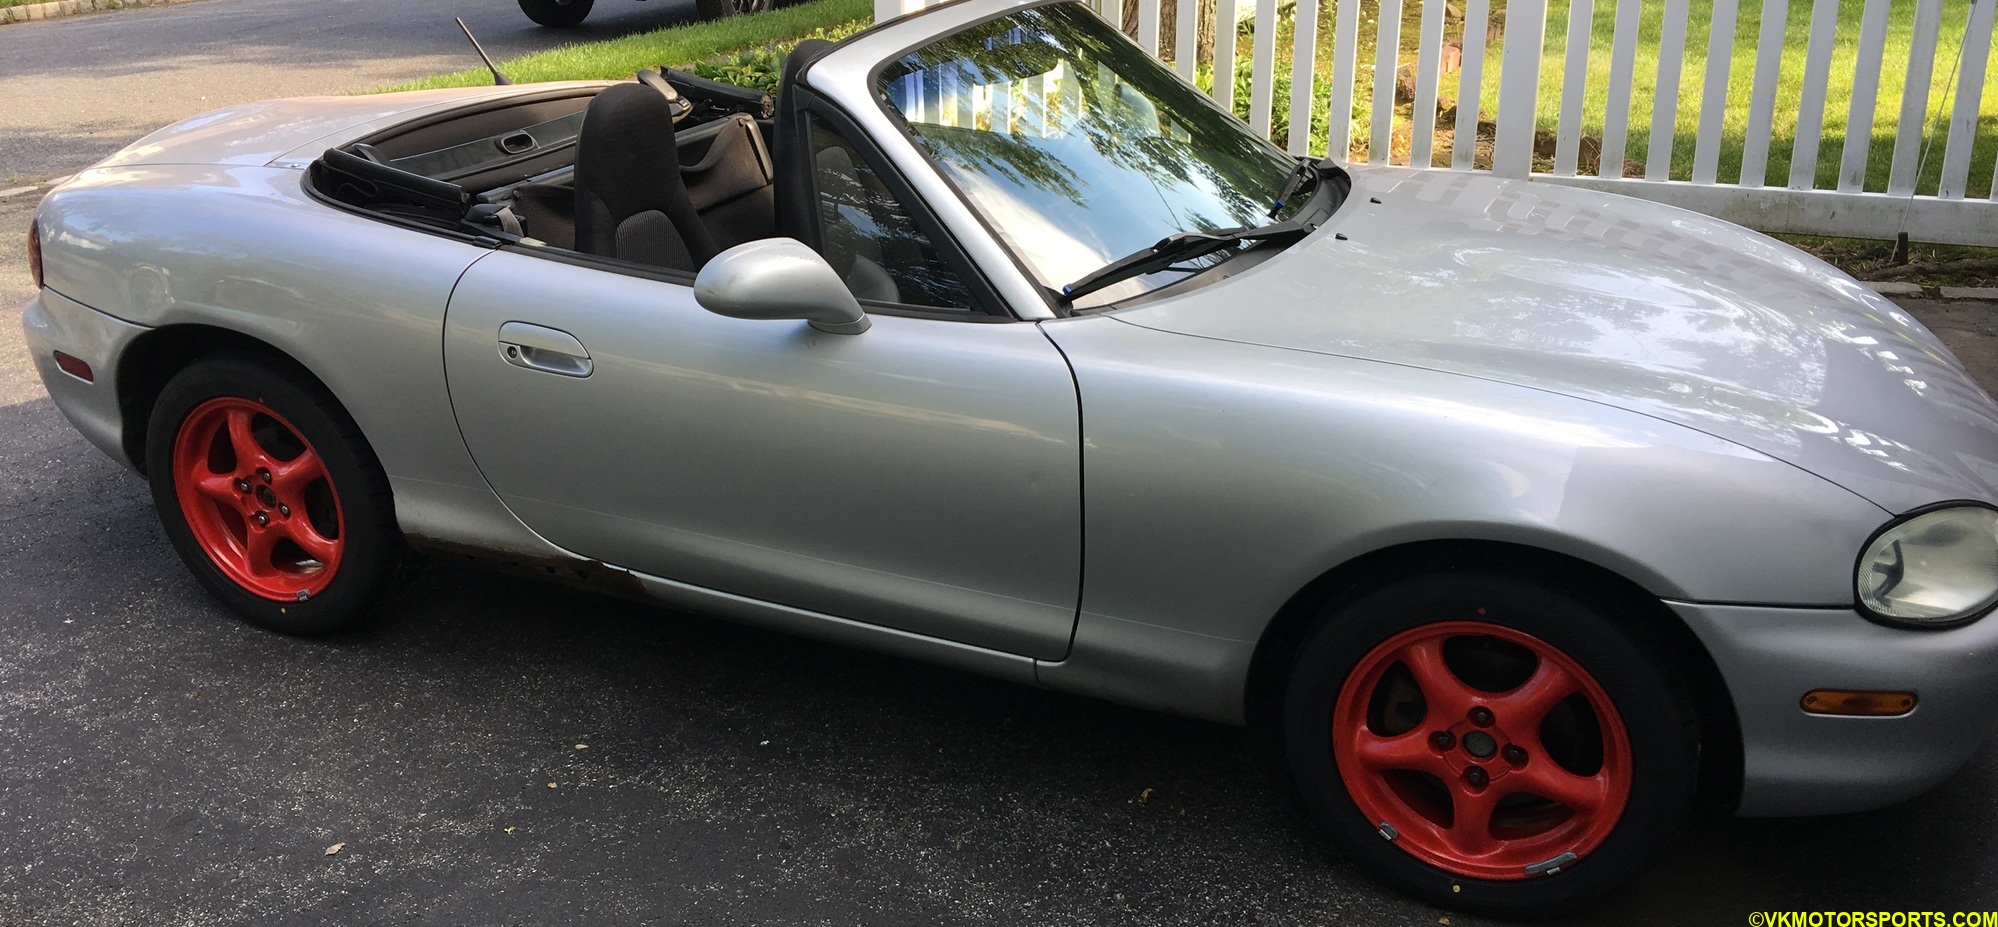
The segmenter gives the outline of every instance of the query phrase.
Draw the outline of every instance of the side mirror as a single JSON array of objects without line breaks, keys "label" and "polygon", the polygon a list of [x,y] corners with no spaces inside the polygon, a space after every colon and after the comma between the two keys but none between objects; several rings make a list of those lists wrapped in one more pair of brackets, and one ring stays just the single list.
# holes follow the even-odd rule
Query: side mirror
[{"label": "side mirror", "polygon": [[763,320],[802,319],[821,331],[839,334],[858,334],[869,329],[871,323],[853,295],[821,255],[793,238],[775,238],[748,242],[725,251],[708,262],[697,275],[694,292],[698,302],[711,312],[728,317]]}]

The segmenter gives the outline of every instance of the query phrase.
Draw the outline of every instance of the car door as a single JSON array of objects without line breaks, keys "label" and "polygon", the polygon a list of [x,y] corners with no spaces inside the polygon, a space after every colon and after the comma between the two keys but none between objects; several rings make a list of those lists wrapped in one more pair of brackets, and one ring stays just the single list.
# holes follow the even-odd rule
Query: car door
[{"label": "car door", "polygon": [[[498,251],[467,270],[451,298],[444,356],[452,399],[466,443],[495,492],[532,529],[577,554],[660,577],[797,608],[1038,658],[1058,659],[1066,653],[1079,596],[1081,518],[1078,403],[1067,362],[1036,326],[964,308],[870,306],[871,329],[858,335],[828,334],[801,322],[728,319],[700,308],[685,276],[524,248]],[[830,256],[876,297],[911,247],[904,241]],[[901,290],[949,291],[932,267]],[[868,228],[884,217],[848,211],[846,218]]]}]

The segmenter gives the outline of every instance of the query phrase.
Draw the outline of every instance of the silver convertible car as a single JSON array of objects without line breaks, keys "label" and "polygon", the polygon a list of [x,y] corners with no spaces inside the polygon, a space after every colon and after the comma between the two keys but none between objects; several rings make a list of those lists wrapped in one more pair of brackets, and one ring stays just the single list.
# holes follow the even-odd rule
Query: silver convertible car
[{"label": "silver convertible car", "polygon": [[1304,806],[1336,848],[1386,882],[1438,905],[1503,914],[1549,914],[1635,878],[1697,806],[1756,816],[1834,813],[1897,803],[1951,776],[1991,732],[1998,651],[1998,407],[1929,331],[1839,271],[1765,236],[1671,207],[1530,182],[1286,157],[1075,2],[966,0],[790,54],[776,98],[679,76],[267,102],[204,115],[150,135],[50,192],[31,232],[40,291],[24,312],[29,341],[51,396],[85,437],[147,478],[169,537],[199,582],[251,622],[292,634],[348,628],[403,574],[413,551],[472,556],[545,576],[1019,681],[1278,733]]}]

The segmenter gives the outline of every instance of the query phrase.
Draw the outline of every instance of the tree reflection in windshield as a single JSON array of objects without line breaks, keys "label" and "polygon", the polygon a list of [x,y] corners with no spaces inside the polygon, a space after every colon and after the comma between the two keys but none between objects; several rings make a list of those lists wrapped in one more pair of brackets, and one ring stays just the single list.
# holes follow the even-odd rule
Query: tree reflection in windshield
[{"label": "tree reflection in windshield", "polygon": [[[1292,161],[1078,4],[1029,9],[977,26],[907,55],[878,78],[889,107],[1046,286],[1058,286],[1174,233],[1259,225],[1291,167]],[[1103,292],[1117,299],[1168,282],[1171,278],[1134,279]]]}]

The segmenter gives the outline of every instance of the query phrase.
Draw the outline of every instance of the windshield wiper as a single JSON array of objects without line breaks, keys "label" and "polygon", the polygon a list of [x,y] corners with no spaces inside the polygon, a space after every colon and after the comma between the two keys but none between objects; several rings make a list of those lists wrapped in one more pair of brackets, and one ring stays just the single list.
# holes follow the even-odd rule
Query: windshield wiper
[{"label": "windshield wiper", "polygon": [[1273,221],[1306,181],[1320,179],[1323,173],[1322,160],[1308,156],[1294,156],[1295,162],[1294,167],[1286,179],[1267,214]]},{"label": "windshield wiper", "polygon": [[1182,261],[1191,260],[1243,243],[1290,237],[1302,237],[1312,228],[1293,219],[1261,226],[1225,229],[1208,232],[1180,232],[1163,239],[1151,247],[1120,258],[1063,287],[1062,296],[1071,301],[1124,280],[1164,270]]},{"label": "windshield wiper", "polygon": [[[1294,216],[1290,219],[1261,226],[1224,229],[1207,232],[1180,232],[1163,239],[1151,247],[1120,258],[1063,287],[1061,297],[1071,302],[1088,294],[1131,278],[1169,269],[1177,263],[1198,258],[1243,243],[1302,236],[1316,227],[1316,222],[1307,223]],[[1294,167],[1284,182],[1268,214],[1273,219],[1307,183],[1311,181],[1314,198],[1329,176],[1340,169],[1330,160],[1298,156]]]}]

